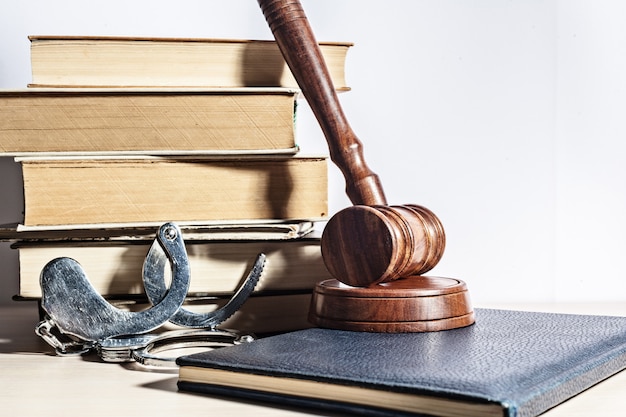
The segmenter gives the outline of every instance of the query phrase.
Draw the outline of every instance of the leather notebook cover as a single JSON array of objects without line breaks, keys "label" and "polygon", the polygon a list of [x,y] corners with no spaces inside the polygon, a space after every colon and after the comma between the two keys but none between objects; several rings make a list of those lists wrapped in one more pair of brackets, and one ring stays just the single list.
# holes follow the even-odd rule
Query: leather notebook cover
[{"label": "leather notebook cover", "polygon": [[448,416],[535,416],[551,408],[626,367],[626,317],[615,317],[476,309],[476,324],[469,327],[439,332],[397,334],[353,332],[314,328],[270,337],[249,343],[186,356],[179,358],[180,371],[178,385],[180,390],[240,397],[286,404],[373,415],[433,414]]}]

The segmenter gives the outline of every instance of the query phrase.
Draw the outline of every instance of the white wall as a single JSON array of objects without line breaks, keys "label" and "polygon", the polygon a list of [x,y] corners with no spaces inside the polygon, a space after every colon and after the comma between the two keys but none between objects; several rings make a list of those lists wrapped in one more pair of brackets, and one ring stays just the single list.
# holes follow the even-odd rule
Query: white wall
[{"label": "white wall", "polygon": [[558,69],[556,87],[558,102],[555,143],[557,151],[556,169],[557,177],[556,199],[557,205],[556,239],[557,256],[556,284],[558,299],[593,299],[626,300],[626,217],[626,112],[626,29],[624,22],[626,3],[618,1],[564,1],[560,3],[558,39]]},{"label": "white wall", "polygon": [[[619,1],[565,0],[390,0],[382,3],[369,0],[303,0],[303,4],[319,40],[345,40],[357,43],[348,56],[348,81],[354,90],[340,97],[352,126],[364,143],[367,163],[380,175],[391,204],[417,203],[429,207],[442,219],[448,235],[447,253],[432,274],[462,278],[468,283],[474,302],[527,301],[626,300],[626,285],[623,280],[626,221],[620,215],[626,206],[624,148],[625,69],[626,28],[621,22],[626,6]],[[30,81],[28,34],[44,34],[272,38],[255,0],[165,2],[160,0],[88,2],[31,0],[4,5],[0,19],[0,88],[22,88]],[[11,160],[0,159],[1,189],[0,222],[18,221],[21,215],[20,171]],[[306,107],[301,105],[298,132],[303,151],[317,153],[327,149],[320,131]],[[16,253],[1,245],[0,303],[16,292]],[[331,211],[335,211],[349,204],[343,193],[343,179],[333,166],[331,174]]]}]

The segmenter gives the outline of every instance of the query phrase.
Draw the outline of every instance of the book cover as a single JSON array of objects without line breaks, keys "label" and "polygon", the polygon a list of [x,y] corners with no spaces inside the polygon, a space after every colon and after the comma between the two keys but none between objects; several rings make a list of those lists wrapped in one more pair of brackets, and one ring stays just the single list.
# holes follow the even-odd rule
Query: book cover
[{"label": "book cover", "polygon": [[347,411],[373,415],[390,415],[485,416],[529,417],[538,415],[626,367],[626,317],[617,317],[476,309],[476,325],[442,332],[397,334],[354,332],[315,328],[274,336],[248,344],[181,357],[178,386],[180,390],[230,396],[333,410]]}]

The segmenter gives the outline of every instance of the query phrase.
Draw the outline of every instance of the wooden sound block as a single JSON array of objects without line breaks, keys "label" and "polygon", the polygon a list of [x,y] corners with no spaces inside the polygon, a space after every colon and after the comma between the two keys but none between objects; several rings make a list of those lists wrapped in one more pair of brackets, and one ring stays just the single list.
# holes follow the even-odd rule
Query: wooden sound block
[{"label": "wooden sound block", "polygon": [[368,287],[353,287],[333,279],[320,282],[315,286],[309,312],[309,321],[320,327],[355,331],[395,333],[440,331],[468,326],[474,323],[474,315],[466,285],[462,280],[450,278],[423,276],[413,276],[379,284]]}]

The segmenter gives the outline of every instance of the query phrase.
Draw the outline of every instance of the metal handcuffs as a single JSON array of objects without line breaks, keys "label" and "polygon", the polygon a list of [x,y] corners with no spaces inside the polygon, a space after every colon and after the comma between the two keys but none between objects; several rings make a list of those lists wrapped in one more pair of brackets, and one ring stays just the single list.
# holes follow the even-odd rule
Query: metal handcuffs
[{"label": "metal handcuffs", "polygon": [[[163,358],[157,354],[167,350],[191,347],[202,347],[213,348],[253,341],[254,336],[227,330],[217,330],[218,326],[238,310],[254,289],[263,271],[265,255],[260,253],[253,267],[240,287],[226,305],[213,312],[201,314],[191,312],[182,308],[190,283],[189,263],[182,234],[179,227],[173,223],[165,223],[160,228],[144,262],[142,274],[146,293],[152,305],[149,309],[138,312],[131,312],[114,307],[95,291],[79,263],[71,258],[63,257],[52,260],[42,270],[40,280],[42,291],[41,307],[46,313],[44,318],[36,327],[35,332],[54,348],[58,355],[83,354],[94,349],[105,362],[124,362],[135,361],[144,366],[174,366],[175,357]],[[192,329],[161,333],[149,333],[169,321]],[[167,288],[165,281],[165,267],[169,260],[171,271],[171,285]]]}]

